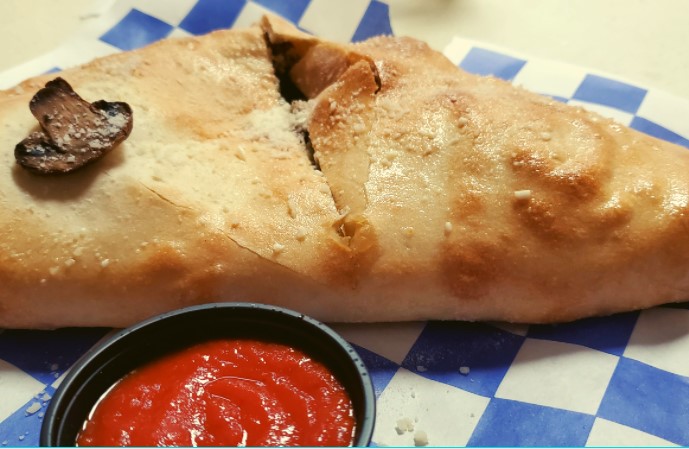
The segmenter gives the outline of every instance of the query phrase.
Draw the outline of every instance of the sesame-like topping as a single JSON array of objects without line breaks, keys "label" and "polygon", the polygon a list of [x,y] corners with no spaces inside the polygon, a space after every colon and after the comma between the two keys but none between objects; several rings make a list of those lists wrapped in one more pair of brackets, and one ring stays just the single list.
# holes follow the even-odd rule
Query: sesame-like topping
[{"label": "sesame-like topping", "polygon": [[532,194],[531,190],[519,190],[514,192],[514,195],[516,199],[521,200],[526,200],[530,199]]}]

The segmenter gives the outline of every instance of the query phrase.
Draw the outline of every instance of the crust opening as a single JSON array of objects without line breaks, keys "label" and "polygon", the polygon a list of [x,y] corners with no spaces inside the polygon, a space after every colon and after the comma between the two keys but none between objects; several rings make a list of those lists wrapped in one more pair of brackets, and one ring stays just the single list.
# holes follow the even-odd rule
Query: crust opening
[{"label": "crust opening", "polygon": [[[362,54],[348,50],[343,46],[316,40],[311,36],[296,29],[293,25],[273,16],[265,16],[261,23],[264,38],[269,51],[275,75],[279,82],[280,94],[285,101],[292,104],[292,114],[307,114],[303,117],[311,117],[309,100],[315,99],[326,89],[346,77],[356,66],[360,68],[365,61],[375,84],[374,95],[381,90],[381,78],[374,61]],[[341,220],[333,225],[340,236],[348,238],[349,245],[358,233],[362,225],[351,223],[352,219],[348,217],[349,205],[337,200],[331,189],[330,194],[335,205],[343,214]],[[332,186],[326,173],[322,171],[309,132],[310,118],[306,118],[298,130],[302,135],[305,151],[314,169],[324,174],[327,183]],[[358,224],[364,218],[354,219]]]}]

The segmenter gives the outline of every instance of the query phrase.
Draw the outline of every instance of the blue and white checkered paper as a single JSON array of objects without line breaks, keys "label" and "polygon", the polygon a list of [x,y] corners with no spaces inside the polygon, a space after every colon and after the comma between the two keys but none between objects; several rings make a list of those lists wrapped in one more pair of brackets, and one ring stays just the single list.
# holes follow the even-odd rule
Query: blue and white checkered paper
[{"label": "blue and white checkered paper", "polygon": [[[596,446],[619,445],[666,446],[689,444],[689,305],[677,305],[554,326],[519,326],[495,323],[426,322],[332,326],[356,346],[371,372],[378,400],[378,417],[372,445],[413,446],[416,431],[425,431],[431,446]],[[116,1],[108,12],[88,22],[68,43],[46,55],[0,75],[0,86],[8,87],[31,75],[52,71],[120,50],[135,48],[165,37],[204,33],[216,28],[249,25],[268,9],[279,13],[309,32],[340,41],[360,40],[375,34],[391,34],[387,4],[377,0],[334,2],[328,0],[254,1],[213,0],[143,1]],[[606,75],[555,62],[539,60],[457,38],[444,51],[449,58],[469,72],[495,75],[563,102],[587,107],[646,133],[689,147],[689,102]],[[36,446],[45,408],[67,370],[86,351],[111,331],[107,329],[66,329],[54,331],[0,330],[0,446]],[[414,430],[401,430],[410,423]]]}]

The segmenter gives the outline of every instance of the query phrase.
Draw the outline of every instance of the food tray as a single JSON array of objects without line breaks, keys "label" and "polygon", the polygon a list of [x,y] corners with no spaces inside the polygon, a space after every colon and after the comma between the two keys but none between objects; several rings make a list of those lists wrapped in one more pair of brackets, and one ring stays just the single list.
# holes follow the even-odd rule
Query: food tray
[{"label": "food tray", "polygon": [[[514,446],[689,445],[689,306],[682,304],[553,326],[520,326],[497,323],[425,322],[333,326],[357,348],[372,374],[378,400],[378,417],[372,445],[413,446],[415,430],[425,431],[430,445]],[[325,0],[264,1],[207,0],[155,1],[117,0],[107,12],[88,21],[68,42],[50,53],[0,74],[0,88],[9,87],[29,76],[52,71],[124,49],[135,48],[164,37],[205,33],[213,28],[251,25],[268,9],[277,12],[309,32],[340,41],[355,40],[392,32],[387,5],[380,1],[333,2]],[[689,147],[689,103],[662,92],[579,67],[529,57],[456,37],[444,50],[448,58],[470,72],[495,75],[566,103],[581,105],[644,132]],[[70,366],[111,329],[63,329],[54,331],[0,330],[0,446],[36,446],[46,405]],[[414,431],[401,431],[401,424],[412,424]]]}]

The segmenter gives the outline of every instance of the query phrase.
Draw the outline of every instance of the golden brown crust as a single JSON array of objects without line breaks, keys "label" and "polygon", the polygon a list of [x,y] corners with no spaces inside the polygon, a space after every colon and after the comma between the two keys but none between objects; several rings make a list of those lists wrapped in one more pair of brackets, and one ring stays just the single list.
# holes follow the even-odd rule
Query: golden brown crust
[{"label": "golden brown crust", "polygon": [[[339,206],[354,205],[356,223],[367,223],[367,234],[378,238],[366,251],[377,259],[367,267],[369,278],[361,281],[364,289],[395,291],[394,298],[397,316],[416,318],[492,319],[527,322],[554,322],[645,307],[689,298],[686,219],[689,196],[689,154],[686,150],[641,134],[595,114],[535,95],[496,79],[475,77],[463,72],[424,44],[411,39],[382,37],[342,48],[343,55],[359,51],[362,59],[372,61],[380,88],[372,94],[369,80],[352,74],[366,71],[352,63],[338,80],[315,97],[309,129],[313,146]],[[351,240],[358,240],[355,228]]]},{"label": "golden brown crust", "polygon": [[[16,167],[10,149],[36,126],[26,104],[48,78],[38,77],[0,95],[0,148],[0,252],[0,327],[123,326],[165,310],[208,301],[237,300],[267,302],[290,307],[325,321],[373,321],[446,319],[554,322],[651,306],[689,298],[689,154],[685,149],[648,137],[595,114],[532,94],[499,80],[469,75],[421,42],[412,39],[382,37],[349,46],[323,42],[273,18],[265,18],[262,29],[219,32],[204,37],[164,41],[144,49],[105,58],[62,74],[83,98],[129,101],[134,111],[134,129],[129,139],[98,163],[65,177],[41,178]],[[281,99],[264,32],[283,59],[279,61],[310,100],[293,106],[299,114]],[[297,129],[307,128],[322,173],[312,167]]]},{"label": "golden brown crust", "polygon": [[311,166],[287,105],[280,97],[267,46],[259,29],[220,32],[201,38],[169,40],[138,51],[112,56],[60,74],[86,99],[122,99],[132,104],[135,126],[129,139],[100,162],[64,177],[40,177],[16,167],[11,150],[36,124],[28,109],[28,101],[45,78],[32,80],[0,97],[0,120],[7,126],[0,143],[5,150],[0,157],[0,280],[0,327],[50,327],[72,325],[126,325],[155,313],[190,304],[215,300],[263,300],[298,305],[299,298],[323,291],[329,285],[349,289],[353,284],[346,241],[336,233],[340,216],[334,205],[327,183]]}]

